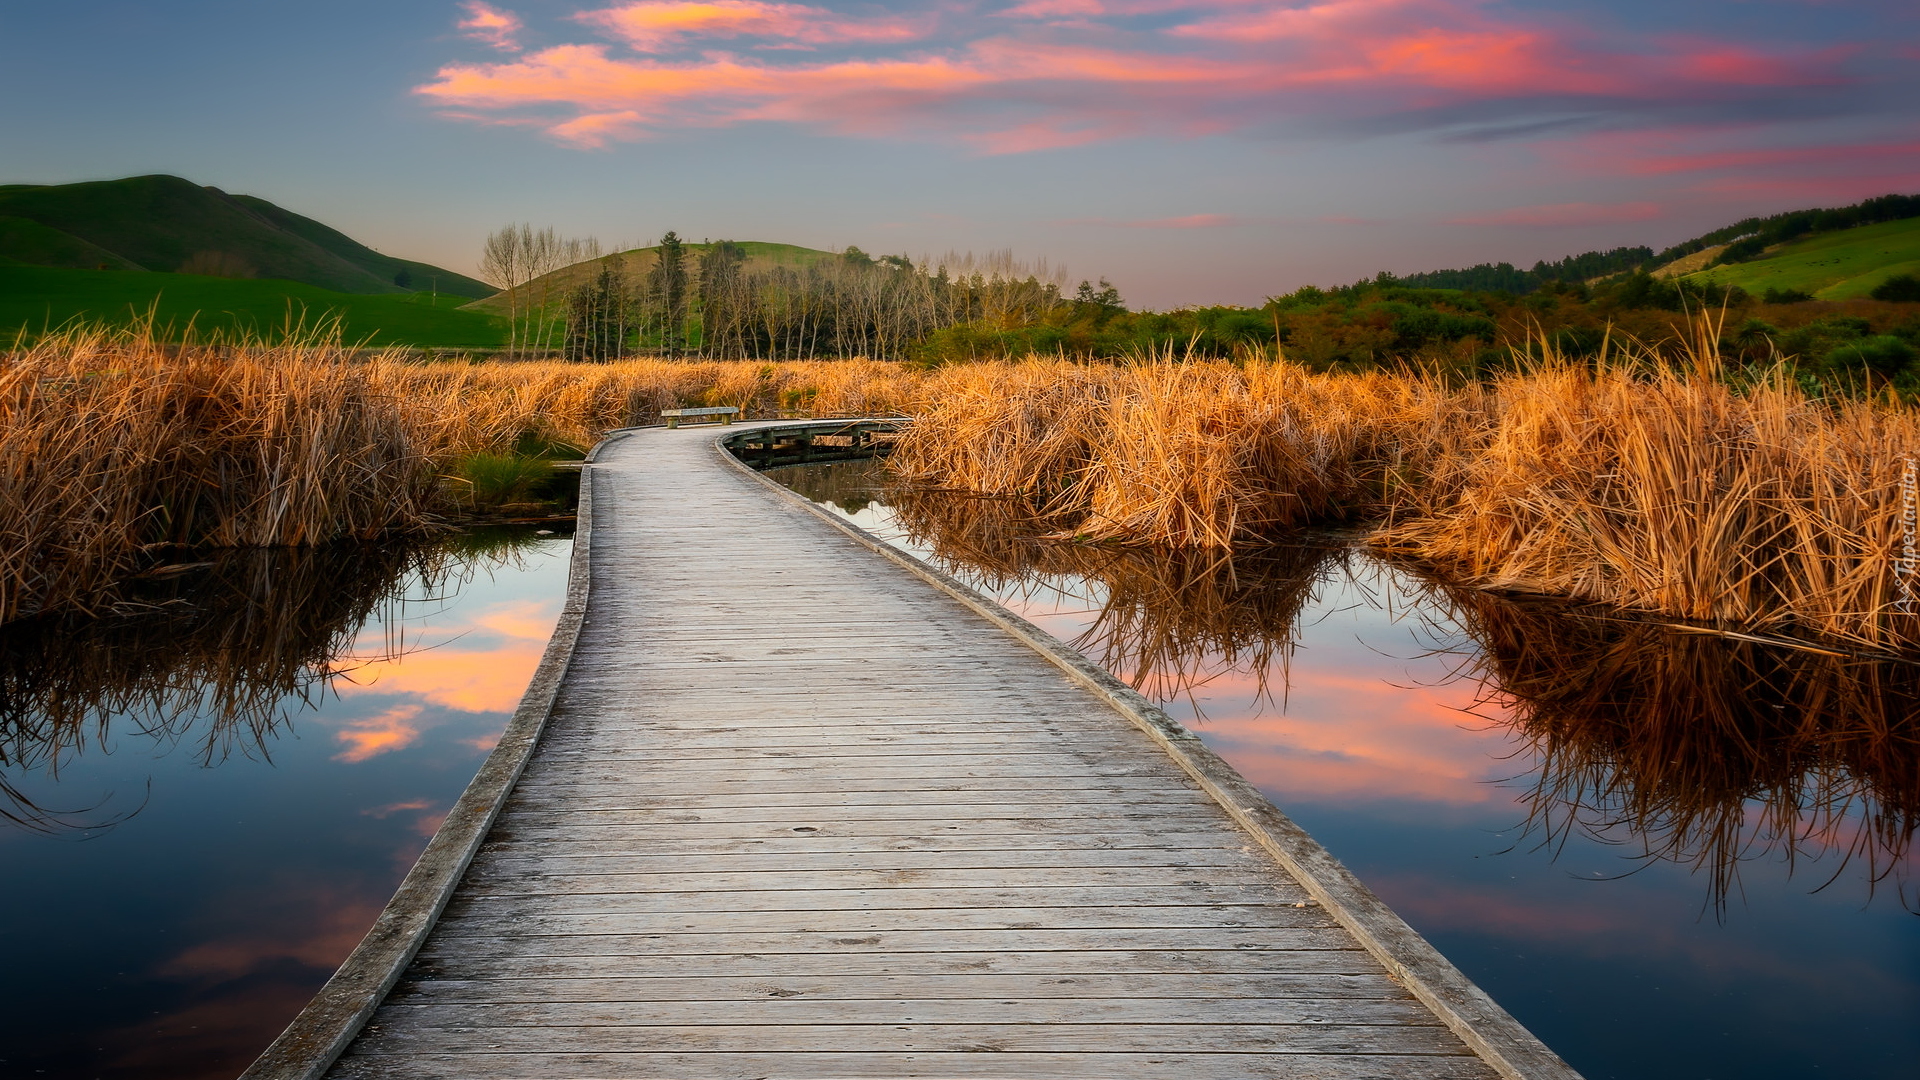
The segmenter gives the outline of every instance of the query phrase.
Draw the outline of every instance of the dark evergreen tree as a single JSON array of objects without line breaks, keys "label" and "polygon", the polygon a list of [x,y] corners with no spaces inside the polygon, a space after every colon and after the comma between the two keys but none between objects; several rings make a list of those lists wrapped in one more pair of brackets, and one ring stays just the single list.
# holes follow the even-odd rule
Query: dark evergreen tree
[{"label": "dark evergreen tree", "polygon": [[679,357],[686,348],[686,325],[688,314],[688,274],[683,243],[675,231],[668,231],[659,243],[657,259],[648,274],[647,287],[651,309],[657,322],[663,356]]}]

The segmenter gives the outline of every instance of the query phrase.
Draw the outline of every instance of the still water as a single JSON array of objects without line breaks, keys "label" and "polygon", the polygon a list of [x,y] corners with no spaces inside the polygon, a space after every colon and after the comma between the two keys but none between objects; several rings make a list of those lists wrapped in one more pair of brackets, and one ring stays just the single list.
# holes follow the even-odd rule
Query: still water
[{"label": "still water", "polygon": [[1457,588],[1329,537],[1234,559],[1143,555],[1032,540],[1037,527],[1006,502],[889,491],[872,461],[778,469],[770,474],[885,539],[932,561],[1100,661],[1189,725],[1489,993],[1591,1080],[1763,1080],[1812,1077],[1909,1078],[1920,1073],[1920,895],[1911,843],[1920,813],[1920,670],[1679,632],[1544,602]]},{"label": "still water", "polygon": [[363,935],[498,737],[541,656],[562,604],[570,541],[521,531],[470,535],[433,548],[244,552],[148,585],[111,617],[19,623],[0,628],[0,945],[0,1077],[57,1077],[232,1078],[278,1034]]}]

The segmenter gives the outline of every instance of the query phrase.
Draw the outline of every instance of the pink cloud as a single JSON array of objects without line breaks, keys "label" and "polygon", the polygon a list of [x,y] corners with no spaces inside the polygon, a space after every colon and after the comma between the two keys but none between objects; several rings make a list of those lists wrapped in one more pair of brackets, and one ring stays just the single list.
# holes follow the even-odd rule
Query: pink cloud
[{"label": "pink cloud", "polygon": [[[943,33],[934,39],[935,17],[851,17],[819,7],[766,0],[643,0],[582,12],[573,19],[612,44],[570,43],[498,63],[450,64],[415,91],[453,115],[484,116],[492,123],[536,123],[557,140],[588,148],[670,129],[773,122],[856,136],[949,139],[988,153],[1015,153],[1151,134],[1193,136],[1299,120],[1405,115],[1498,102],[1494,115],[1523,115],[1532,100],[1592,99],[1608,109],[1733,100],[1744,94],[1837,81],[1837,54],[1777,55],[1723,40],[1673,40],[1612,45],[1595,34],[1496,11],[1478,0],[1329,0],[1303,5],[1272,0],[1028,0],[967,24],[960,9],[942,9]],[[760,39],[750,59],[711,46],[738,39]],[[1145,30],[1125,19],[1146,12],[1171,24]],[[1040,20],[1010,35],[1007,19]],[[794,47],[825,55],[780,53]]]},{"label": "pink cloud", "polygon": [[1515,208],[1485,214],[1460,216],[1448,219],[1447,224],[1482,226],[1564,227],[1603,224],[1614,224],[1652,220],[1662,215],[1662,206],[1651,202],[1633,202],[1617,204],[1600,204],[1576,202]]},{"label": "pink cloud", "polygon": [[467,37],[484,42],[502,51],[518,51],[520,47],[517,38],[524,25],[518,16],[510,12],[498,10],[478,0],[468,0],[461,5],[468,13],[467,17],[455,24]]},{"label": "pink cloud", "polygon": [[642,53],[662,53],[691,38],[772,37],[786,39],[787,46],[858,42],[902,42],[920,37],[923,31],[916,23],[895,17],[872,20],[847,19],[824,9],[789,3],[769,3],[762,0],[645,0],[575,15],[576,20],[603,30]]}]

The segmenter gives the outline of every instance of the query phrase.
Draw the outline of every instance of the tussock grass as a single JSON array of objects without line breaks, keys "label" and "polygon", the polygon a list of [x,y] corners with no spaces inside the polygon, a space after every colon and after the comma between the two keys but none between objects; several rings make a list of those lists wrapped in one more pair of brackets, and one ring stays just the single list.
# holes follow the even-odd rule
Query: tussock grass
[{"label": "tussock grass", "polygon": [[898,365],[860,361],[772,364],[638,360],[608,365],[413,363],[397,352],[367,356],[324,338],[278,344],[219,340],[181,346],[158,342],[148,327],[118,330],[76,328],[17,347],[0,360],[0,623],[54,609],[105,610],[113,605],[116,586],[180,548],[309,546],[431,532],[475,501],[509,501],[530,481],[514,450],[527,444],[589,446],[610,428],[655,421],[662,407],[729,403],[761,416],[783,409],[825,415],[898,411],[908,405],[918,376]]},{"label": "tussock grass", "polygon": [[922,391],[925,403],[889,464],[904,479],[942,488],[1028,499],[1068,537],[1170,548],[1234,548],[1269,542],[1302,525],[1364,521],[1381,549],[1426,561],[1475,584],[1568,595],[1730,628],[1821,636],[1880,651],[1920,649],[1920,616],[1899,610],[1893,558],[1902,539],[1899,479],[1905,459],[1920,456],[1920,416],[1889,401],[1812,398],[1784,369],[1735,382],[1718,365],[1716,321],[1705,316],[1687,328],[1679,347],[1691,360],[1680,370],[1645,345],[1616,341],[1596,365],[1574,363],[1540,342],[1530,369],[1458,387],[1418,373],[1319,374],[1279,361],[1171,363],[1161,359],[1098,369],[1052,361],[958,366],[932,374]]},{"label": "tussock grass", "polygon": [[905,479],[945,488],[1034,499],[1042,512],[1071,520],[1071,532],[1086,539],[1216,548],[1262,541],[1285,529],[1382,513],[1394,492],[1448,444],[1460,394],[1419,376],[1316,374],[1286,363],[1154,360],[1117,367],[1090,367],[1055,361],[974,364],[941,369],[921,389],[925,403],[889,463]]},{"label": "tussock grass", "polygon": [[1444,566],[1456,576],[1481,584],[1560,594],[1735,628],[1810,633],[1883,650],[1920,646],[1916,616],[1899,611],[1893,560],[1902,538],[1900,479],[1904,459],[1920,455],[1920,420],[1909,410],[1869,402],[1813,400],[1782,378],[1740,392],[1700,374],[1555,367],[1497,382],[1477,437],[1441,458],[1426,483],[1405,492],[1403,520],[1375,535],[1375,544]]}]

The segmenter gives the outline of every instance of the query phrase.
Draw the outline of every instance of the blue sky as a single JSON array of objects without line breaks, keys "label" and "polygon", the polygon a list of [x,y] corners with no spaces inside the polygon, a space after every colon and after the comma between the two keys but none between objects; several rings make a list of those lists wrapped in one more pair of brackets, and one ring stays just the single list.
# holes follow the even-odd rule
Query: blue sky
[{"label": "blue sky", "polygon": [[26,3],[0,5],[0,181],[38,184],[166,171],[313,215],[383,250],[471,272],[484,233],[515,220],[617,243],[644,243],[664,232],[919,254],[1004,248],[1115,281],[1133,304],[1247,303],[1306,284],[1504,259],[1524,264],[1600,246],[1670,243],[1745,215],[1920,189],[1920,4],[1831,0],[1696,0],[1688,4],[1570,0],[1021,0],[864,4],[729,0],[541,0],[290,3],[277,0]]}]

